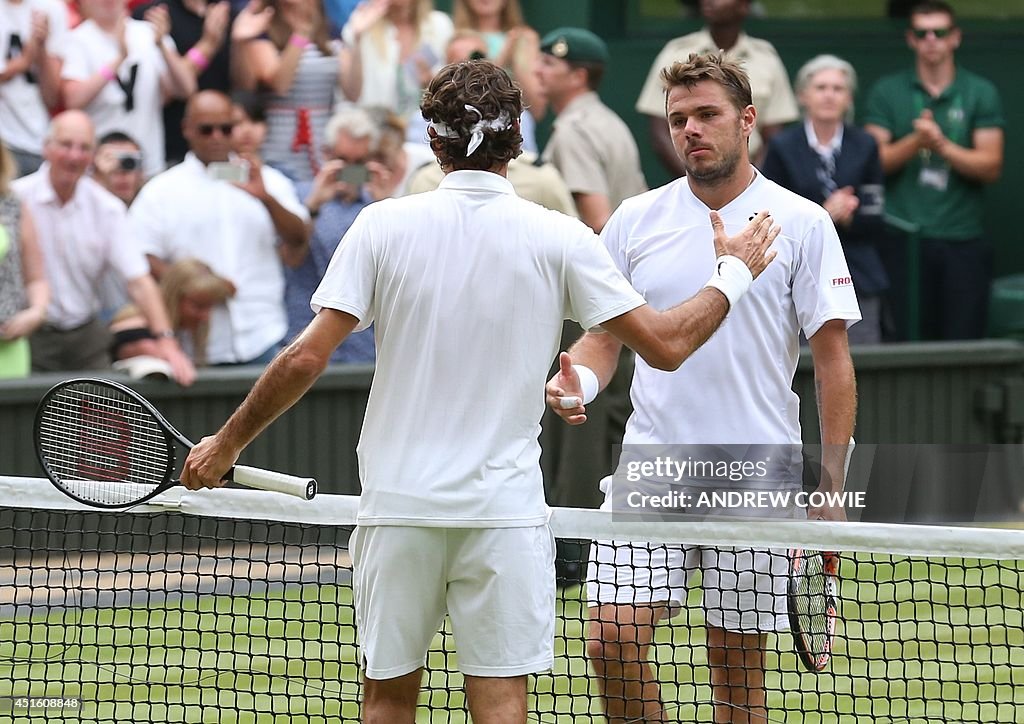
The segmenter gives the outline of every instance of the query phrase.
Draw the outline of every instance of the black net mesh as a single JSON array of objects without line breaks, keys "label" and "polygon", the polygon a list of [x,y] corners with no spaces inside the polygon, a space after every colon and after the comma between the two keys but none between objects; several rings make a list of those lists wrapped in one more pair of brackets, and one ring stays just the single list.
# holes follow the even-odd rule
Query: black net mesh
[{"label": "black net mesh", "polygon": [[[351,527],[214,518],[173,512],[115,513],[0,507],[0,721],[180,722],[357,721],[361,691],[347,547]],[[591,541],[561,539],[554,671],[529,679],[531,721],[605,722],[605,702],[628,721],[711,722],[723,689],[710,685],[708,659],[723,656],[731,663],[732,703],[767,721],[835,722],[840,721],[1018,722],[1024,720],[1024,566],[1018,561],[840,552],[839,617],[831,661],[822,673],[809,673],[794,654],[792,634],[763,625],[763,700],[752,653],[710,641],[706,617],[718,620],[742,613],[731,595],[746,584],[727,575],[742,556],[706,549],[663,574],[689,577],[688,586],[654,627],[650,649],[630,648],[651,617],[663,613],[641,589],[619,597],[621,606],[601,608],[600,625],[589,622],[586,589],[574,582]],[[469,721],[449,626],[436,637],[423,681],[419,721]],[[651,565],[642,575],[658,579],[651,545],[628,553],[634,565]],[[638,691],[631,687],[643,660],[650,667],[651,679]],[[760,553],[785,566],[785,550]],[[763,618],[772,620],[774,603],[767,603]],[[724,590],[708,590],[712,579]]]}]

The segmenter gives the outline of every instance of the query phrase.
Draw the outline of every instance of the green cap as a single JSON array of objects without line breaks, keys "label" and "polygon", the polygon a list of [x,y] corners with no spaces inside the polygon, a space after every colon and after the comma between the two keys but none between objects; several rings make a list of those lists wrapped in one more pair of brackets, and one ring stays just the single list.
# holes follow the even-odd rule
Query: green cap
[{"label": "green cap", "polygon": [[567,61],[607,63],[610,58],[607,46],[601,38],[586,29],[573,27],[564,27],[549,32],[541,41],[541,51]]}]

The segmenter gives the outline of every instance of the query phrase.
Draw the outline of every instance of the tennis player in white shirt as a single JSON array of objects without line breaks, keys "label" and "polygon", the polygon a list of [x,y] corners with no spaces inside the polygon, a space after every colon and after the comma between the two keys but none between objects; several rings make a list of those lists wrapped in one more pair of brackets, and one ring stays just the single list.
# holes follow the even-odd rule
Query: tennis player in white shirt
[{"label": "tennis player in white shirt", "polygon": [[[706,216],[715,209],[728,228],[741,228],[758,209],[770,208],[783,230],[773,247],[778,257],[720,329],[678,372],[667,374],[638,359],[630,392],[635,407],[623,437],[624,455],[631,446],[709,445],[714,446],[781,445],[795,451],[800,444],[799,399],[791,388],[799,356],[799,333],[804,331],[813,354],[823,449],[823,487],[841,486],[847,446],[853,430],[856,404],[854,372],[847,343],[846,327],[860,319],[859,308],[837,233],[827,211],[761,176],[749,162],[747,142],[757,120],[748,78],[739,65],[716,55],[694,55],[663,70],[668,126],[687,176],[623,202],[606,225],[601,236],[617,267],[654,308],[667,309],[699,290],[716,261],[707,243]],[[767,719],[763,678],[766,632],[785,628],[785,557],[696,548],[599,543],[592,548],[588,582],[591,622],[587,645],[611,722],[663,720],[658,682],[648,663],[656,623],[685,604],[687,578],[702,568],[715,722],[759,722]],[[585,422],[585,408],[561,409],[559,399],[579,395],[586,404],[612,378],[621,343],[611,335],[587,333],[563,356],[562,369],[548,384],[548,404],[572,425]],[[845,519],[842,507],[807,510],[810,518]],[[612,488],[603,483],[610,504]]]},{"label": "tennis player in white shirt", "polygon": [[543,493],[537,437],[544,403],[543,380],[557,351],[563,319],[572,318],[588,329],[601,325],[658,368],[674,369],[706,340],[773,255],[766,250],[780,231],[763,211],[734,238],[727,238],[716,215],[704,215],[705,243],[722,261],[705,288],[665,313],[652,310],[618,272],[597,237],[581,222],[518,198],[506,178],[508,162],[520,153],[521,92],[505,71],[483,59],[448,65],[433,78],[421,105],[434,152],[446,175],[437,191],[379,202],[364,209],[341,243],[311,303],[317,315],[308,328],[272,362],[239,409],[216,435],[205,439],[191,451],[181,479],[190,488],[217,486],[244,447],[268,424],[303,395],[324,368],[334,348],[351,332],[375,324],[377,366],[358,448],[362,489],[357,529],[351,541],[358,637],[365,673],[364,722],[413,723],[426,652],[446,612],[451,616],[471,714],[476,724],[526,722],[526,675],[552,667],[555,601],[554,550]]}]

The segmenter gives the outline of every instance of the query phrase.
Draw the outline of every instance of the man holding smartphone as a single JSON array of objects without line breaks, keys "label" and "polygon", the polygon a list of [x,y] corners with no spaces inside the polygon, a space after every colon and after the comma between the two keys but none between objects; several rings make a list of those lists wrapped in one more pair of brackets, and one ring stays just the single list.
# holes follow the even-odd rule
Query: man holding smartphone
[{"label": "man holding smartphone", "polygon": [[[266,364],[279,350],[287,328],[283,303],[284,281],[282,265],[295,266],[302,262],[308,250],[308,213],[298,199],[290,182],[281,174],[263,166],[255,156],[244,160],[232,153],[231,140],[235,125],[231,100],[219,91],[201,91],[188,100],[182,129],[191,150],[182,163],[157,176],[146,185],[131,208],[140,244],[147,254],[155,276],[160,277],[166,265],[185,258],[195,258],[207,264],[216,274],[233,282],[238,293],[212,311],[207,356],[209,364]],[[244,182],[224,180],[225,171],[240,172],[245,161],[248,175]]]},{"label": "man holding smartphone", "polygon": [[[374,117],[362,108],[348,107],[335,114],[325,126],[324,164],[311,182],[299,182],[297,189],[313,219],[313,229],[310,241],[310,252],[302,264],[285,272],[286,282],[285,302],[288,314],[288,330],[286,341],[294,339],[314,318],[308,302],[324,275],[336,248],[362,209],[374,202],[390,196],[390,171],[381,163],[373,159],[378,151],[381,138],[381,129]],[[372,329],[352,334],[331,355],[331,363],[372,363],[376,359]]]}]

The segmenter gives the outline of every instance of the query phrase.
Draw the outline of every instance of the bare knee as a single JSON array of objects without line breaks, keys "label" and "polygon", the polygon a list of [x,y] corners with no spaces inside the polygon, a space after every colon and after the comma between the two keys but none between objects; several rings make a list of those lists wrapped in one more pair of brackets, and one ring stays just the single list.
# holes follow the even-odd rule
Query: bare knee
[{"label": "bare knee", "polygon": [[422,674],[422,668],[408,674],[390,679],[364,679],[364,690],[362,718],[364,724],[414,724],[415,715]]}]

